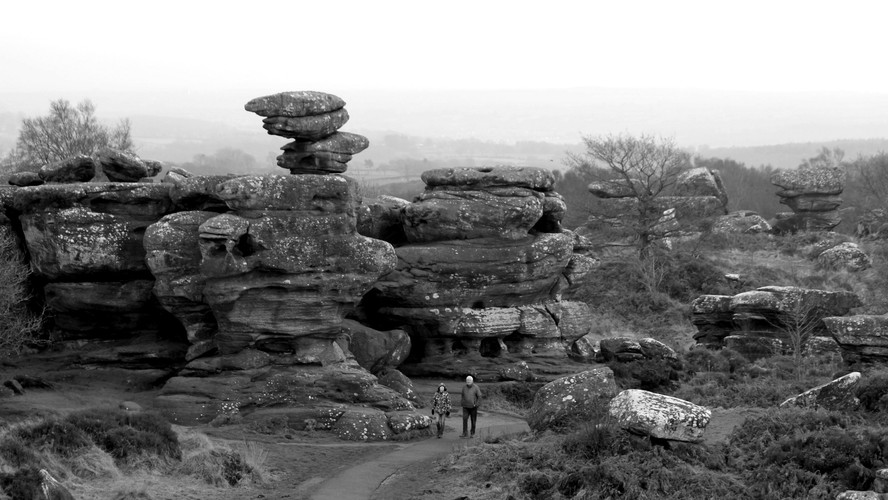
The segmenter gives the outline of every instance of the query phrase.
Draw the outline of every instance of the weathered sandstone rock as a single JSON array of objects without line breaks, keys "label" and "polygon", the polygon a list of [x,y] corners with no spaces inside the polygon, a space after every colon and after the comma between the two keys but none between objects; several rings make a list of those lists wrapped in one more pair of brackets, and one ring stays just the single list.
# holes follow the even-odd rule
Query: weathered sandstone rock
[{"label": "weathered sandstone rock", "polygon": [[783,407],[822,408],[838,411],[848,411],[857,409],[860,404],[859,400],[855,395],[855,390],[860,381],[861,376],[860,372],[853,372],[825,384],[818,386],[786,400],[779,405]]},{"label": "weathered sandstone rock", "polygon": [[401,220],[401,210],[411,202],[398,198],[384,195],[376,198],[363,200],[362,204],[357,210],[357,231],[361,235],[386,241],[396,246],[406,243],[406,237]]},{"label": "weathered sandstone rock", "polygon": [[543,386],[536,394],[527,418],[528,424],[534,431],[541,431],[551,428],[559,428],[575,422],[581,422],[601,413],[600,409],[608,399],[618,393],[611,368],[602,367],[561,378]]},{"label": "weathered sandstone rock", "polygon": [[842,357],[847,363],[868,362],[882,363],[888,360],[888,316],[857,315],[845,317],[826,317],[823,321],[829,332],[839,345],[842,351]]},{"label": "weathered sandstone rock", "polygon": [[395,368],[405,361],[410,352],[411,344],[409,335],[402,330],[378,331],[351,320],[343,320],[342,326],[349,339],[349,349],[353,354],[360,365],[372,373],[376,374],[387,368]]},{"label": "weathered sandstone rock", "polygon": [[138,156],[133,153],[109,148],[102,151],[97,155],[97,161],[105,174],[111,182],[136,182],[140,179],[149,176],[149,169]]},{"label": "weathered sandstone rock", "polygon": [[555,179],[551,171],[540,168],[502,166],[494,167],[471,167],[436,169],[425,171],[421,178],[428,188],[435,189],[441,187],[448,189],[459,188],[471,190],[482,190],[490,188],[507,187],[523,188],[543,192],[551,191],[554,185]]},{"label": "weathered sandstone rock", "polygon": [[77,155],[72,157],[45,165],[40,168],[38,175],[44,182],[65,183],[86,182],[92,179],[96,173],[96,163],[95,159],[87,155]]},{"label": "weathered sandstone rock", "polygon": [[333,134],[347,122],[350,117],[344,108],[323,114],[298,117],[276,116],[271,116],[263,119],[263,126],[270,135],[275,135],[293,139],[306,140],[318,140]]},{"label": "weathered sandstone rock", "polygon": [[618,422],[622,428],[634,433],[669,440],[692,442],[702,441],[704,431],[711,418],[711,410],[677,398],[630,388],[621,392],[610,401],[609,412]]},{"label": "weathered sandstone rock", "polygon": [[752,233],[769,233],[772,229],[769,223],[763,218],[755,212],[749,211],[736,211],[716,218],[712,229],[713,233],[720,234],[724,234],[741,233],[745,234]]},{"label": "weathered sandstone rock", "polygon": [[8,182],[10,185],[19,187],[38,186],[44,183],[44,181],[37,172],[24,171],[22,172],[17,172],[10,175]]},{"label": "weathered sandstone rock", "polygon": [[256,98],[249,101],[245,106],[245,110],[267,117],[278,116],[298,117],[325,114],[345,107],[345,101],[334,95],[326,93],[313,91],[289,91]]},{"label": "weathered sandstone rock", "polygon": [[682,197],[703,196],[713,196],[719,199],[723,207],[727,207],[728,197],[718,170],[710,170],[704,167],[700,167],[685,171],[677,179],[674,192],[674,196]]},{"label": "weathered sandstone rock", "polygon": [[829,269],[843,269],[852,272],[858,272],[868,268],[873,264],[868,255],[860,249],[856,243],[849,242],[845,242],[826,250],[819,255],[816,260],[818,266]]}]

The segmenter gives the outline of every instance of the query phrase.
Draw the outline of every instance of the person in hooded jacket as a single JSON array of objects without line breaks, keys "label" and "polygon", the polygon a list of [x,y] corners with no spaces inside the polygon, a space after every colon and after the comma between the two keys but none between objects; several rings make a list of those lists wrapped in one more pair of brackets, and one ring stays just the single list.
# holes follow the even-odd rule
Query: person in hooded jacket
[{"label": "person in hooded jacket", "polygon": [[437,389],[432,401],[432,415],[437,417],[437,438],[441,438],[445,428],[445,418],[450,415],[451,407],[451,401],[450,396],[444,383],[441,383]]}]

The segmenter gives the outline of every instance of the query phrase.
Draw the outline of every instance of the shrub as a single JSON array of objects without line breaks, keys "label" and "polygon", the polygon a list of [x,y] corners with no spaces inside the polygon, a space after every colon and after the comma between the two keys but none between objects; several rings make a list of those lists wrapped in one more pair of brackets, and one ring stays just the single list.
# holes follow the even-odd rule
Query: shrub
[{"label": "shrub", "polygon": [[9,436],[19,439],[33,448],[43,448],[59,456],[69,458],[92,446],[92,442],[86,434],[81,430],[67,422],[50,419],[28,426],[23,426]]},{"label": "shrub", "polygon": [[716,350],[701,347],[697,347],[690,350],[685,354],[684,358],[688,371],[693,372],[713,372],[734,373],[744,368],[749,365],[749,360],[740,353],[734,350],[727,348]]},{"label": "shrub", "polygon": [[216,486],[233,486],[252,473],[252,468],[239,453],[225,449],[212,449],[203,451],[186,458],[183,462],[182,469],[185,473],[198,477],[207,483]]},{"label": "shrub", "polygon": [[860,399],[862,408],[871,411],[888,412],[888,370],[883,369],[867,373],[862,376],[856,390],[856,396]]},{"label": "shrub", "polygon": [[599,420],[583,425],[579,430],[567,435],[561,443],[561,450],[569,456],[586,461],[596,461],[602,458],[627,452],[633,448],[634,442],[626,432],[622,429],[611,419],[606,417]]},{"label": "shrub", "polygon": [[0,487],[11,499],[28,499],[41,498],[42,494],[40,486],[43,482],[38,468],[30,467],[26,467],[11,473],[0,473]]},{"label": "shrub", "polygon": [[97,446],[107,452],[119,462],[123,463],[141,456],[155,456],[161,459],[181,459],[181,451],[178,440],[169,423],[157,414],[149,413],[129,413],[114,409],[92,409],[73,413],[66,417],[66,422],[88,435],[95,442]]},{"label": "shrub", "polygon": [[34,341],[39,335],[42,324],[42,315],[35,315],[29,309],[29,271],[14,235],[7,225],[6,217],[0,214],[0,356],[6,357],[18,354],[28,343]]},{"label": "shrub", "polygon": [[531,472],[520,477],[519,484],[520,490],[534,499],[541,498],[545,498],[554,485],[549,476],[541,472]]}]

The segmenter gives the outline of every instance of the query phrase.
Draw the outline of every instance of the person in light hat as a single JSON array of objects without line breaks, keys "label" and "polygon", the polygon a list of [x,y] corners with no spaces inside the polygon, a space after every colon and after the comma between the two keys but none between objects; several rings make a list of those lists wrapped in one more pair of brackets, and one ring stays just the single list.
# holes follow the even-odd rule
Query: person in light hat
[{"label": "person in light hat", "polygon": [[[466,376],[466,383],[461,392],[461,401],[463,424],[463,432],[460,437],[465,438],[470,437],[474,437],[476,429],[477,411],[481,401],[482,395],[480,388],[474,384],[474,380],[472,376]],[[468,420],[471,419],[471,435],[468,434]]]},{"label": "person in light hat", "polygon": [[437,417],[437,438],[441,438],[445,428],[445,419],[450,416],[451,406],[451,401],[450,396],[444,383],[441,383],[437,389],[433,398],[432,405],[432,415]]}]

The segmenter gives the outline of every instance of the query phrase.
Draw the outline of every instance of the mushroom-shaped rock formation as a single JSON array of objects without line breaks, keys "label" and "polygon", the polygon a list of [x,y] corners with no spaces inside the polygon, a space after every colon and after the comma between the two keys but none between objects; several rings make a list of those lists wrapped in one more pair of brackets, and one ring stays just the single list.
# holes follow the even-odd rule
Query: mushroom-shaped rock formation
[{"label": "mushroom-shaped rock formation", "polygon": [[782,189],[776,193],[780,198],[780,203],[789,206],[792,212],[788,213],[778,213],[774,231],[782,233],[803,230],[830,231],[841,222],[838,209],[843,200],[838,196],[844,191],[846,175],[842,168],[806,168],[778,172],[771,177],[771,183]]}]

